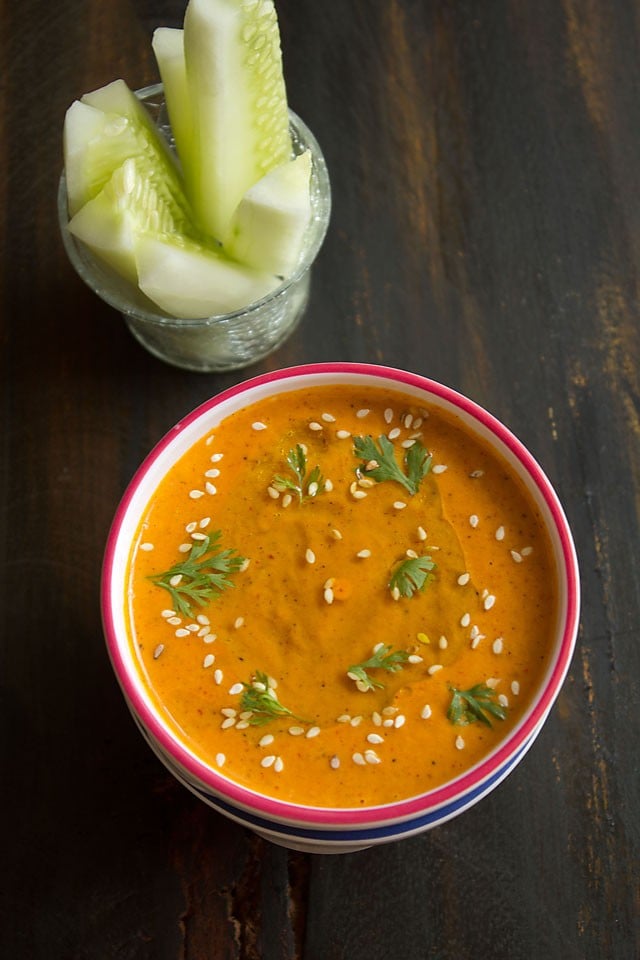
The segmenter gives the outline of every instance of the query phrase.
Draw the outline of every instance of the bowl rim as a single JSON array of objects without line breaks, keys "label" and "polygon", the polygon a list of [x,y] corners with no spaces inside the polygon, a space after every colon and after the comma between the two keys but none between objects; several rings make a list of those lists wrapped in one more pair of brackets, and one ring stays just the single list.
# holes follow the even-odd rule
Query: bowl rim
[{"label": "bowl rim", "polygon": [[[106,542],[101,575],[101,609],[104,635],[112,665],[130,709],[167,754],[206,790],[236,807],[284,824],[311,824],[328,830],[346,825],[369,827],[409,820],[451,804],[492,778],[517,755],[527,753],[522,748],[538,733],[556,699],[569,668],[577,636],[580,607],[580,578],[577,556],[569,524],[555,490],[536,459],[508,427],[474,401],[451,388],[422,375],[389,366],[367,363],[339,361],[303,364],[270,371],[233,385],[195,407],[157,442],[134,473],[118,505]],[[127,559],[131,541],[120,546],[121,531],[133,498],[156,461],[183,432],[225,402],[274,384],[278,393],[291,380],[308,377],[346,383],[349,379],[376,378],[381,385],[402,392],[403,387],[421,391],[459,410],[495,437],[512,455],[533,484],[548,509],[560,547],[558,576],[566,585],[566,607],[557,631],[560,637],[545,680],[523,719],[488,756],[454,779],[424,793],[389,803],[356,808],[317,807],[276,799],[236,783],[198,759],[169,729],[140,693],[140,676],[131,676],[123,656],[114,621],[112,581],[117,574],[116,560],[125,549]]]}]

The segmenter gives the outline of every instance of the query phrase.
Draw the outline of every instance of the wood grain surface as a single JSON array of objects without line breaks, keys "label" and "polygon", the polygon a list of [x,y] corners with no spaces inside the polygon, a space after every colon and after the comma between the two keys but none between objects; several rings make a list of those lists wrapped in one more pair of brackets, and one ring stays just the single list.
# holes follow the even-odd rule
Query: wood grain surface
[{"label": "wood grain surface", "polygon": [[[0,857],[0,955],[10,960],[629,960],[640,958],[640,561],[640,48],[640,7],[629,0],[277,0],[290,104],[316,134],[330,166],[334,206],[329,234],[314,271],[311,303],[301,326],[278,353],[247,371],[224,375],[192,374],[168,367],[142,351],[117,315],[83,286],[66,259],[57,227],[56,202],[64,111],[76,97],[119,76],[136,88],[158,79],[149,44],[154,26],[180,24],[185,4],[174,0],[0,0],[0,208],[3,214],[1,275],[0,650],[2,853]],[[102,550],[117,502],[138,464],[164,432],[197,404],[247,375],[292,363],[335,359],[382,362],[430,376],[468,394],[504,421],[532,450],[556,486],[574,531],[582,572],[583,610],[576,654],[562,693],[532,751],[501,787],[464,815],[417,838],[343,857],[310,856],[274,847],[213,813],[174,782],[139,737],[114,680],[102,640],[98,595]]]}]

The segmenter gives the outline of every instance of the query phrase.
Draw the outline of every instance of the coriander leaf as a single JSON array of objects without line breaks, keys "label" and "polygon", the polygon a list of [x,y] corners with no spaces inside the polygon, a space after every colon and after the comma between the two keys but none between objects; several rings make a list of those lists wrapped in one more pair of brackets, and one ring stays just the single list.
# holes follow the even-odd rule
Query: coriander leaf
[{"label": "coriander leaf", "polygon": [[275,475],[272,481],[272,486],[280,492],[291,491],[297,494],[300,503],[317,495],[324,487],[324,479],[317,464],[306,478],[307,462],[305,451],[302,445],[298,444],[288,452],[286,460],[289,467],[294,476],[294,479],[279,474]]},{"label": "coriander leaf", "polygon": [[244,691],[242,695],[240,706],[242,711],[250,712],[251,716],[248,719],[249,724],[261,726],[274,719],[285,717],[291,717],[300,720],[289,709],[279,702],[274,689],[269,681],[269,677],[263,672],[257,670],[250,683],[243,683]]},{"label": "coriander leaf", "polygon": [[389,480],[396,481],[406,488],[411,495],[415,495],[418,491],[421,481],[431,468],[431,457],[422,444],[418,440],[404,453],[403,463],[406,473],[402,470],[396,458],[394,444],[384,434],[376,441],[370,436],[353,438],[355,455],[365,463],[359,470],[362,475],[374,479],[377,483]]},{"label": "coriander leaf", "polygon": [[359,664],[350,666],[346,675],[355,682],[358,690],[362,692],[384,687],[383,683],[369,676],[368,670],[375,669],[383,669],[389,672],[396,672],[401,669],[408,660],[408,654],[404,651],[393,651],[390,645],[381,645],[369,659]]},{"label": "coriander leaf", "polygon": [[233,584],[227,575],[238,571],[245,560],[232,549],[220,550],[219,545],[222,532],[216,531],[194,542],[187,557],[163,573],[153,574],[148,577],[153,583],[169,592],[174,610],[186,616],[193,616],[193,604],[205,606]]},{"label": "coriander leaf", "polygon": [[449,688],[453,696],[447,714],[448,719],[455,725],[467,725],[474,722],[479,721],[490,727],[492,726],[489,716],[505,721],[507,715],[505,709],[498,701],[496,691],[484,683],[480,683],[465,691],[459,690],[451,685]]},{"label": "coriander leaf", "polygon": [[397,566],[390,579],[389,586],[393,594],[409,598],[413,596],[416,591],[422,591],[432,578],[431,573],[437,566],[430,556],[410,558],[403,561]]}]

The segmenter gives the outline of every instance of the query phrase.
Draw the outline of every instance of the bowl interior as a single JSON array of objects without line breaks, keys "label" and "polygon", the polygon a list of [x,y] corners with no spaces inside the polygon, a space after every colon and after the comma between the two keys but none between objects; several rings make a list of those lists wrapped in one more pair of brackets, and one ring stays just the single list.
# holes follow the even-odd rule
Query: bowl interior
[{"label": "bowl interior", "polygon": [[[475,403],[440,384],[406,372],[364,364],[321,364],[283,370],[258,377],[232,388],[200,406],[181,421],[157,444],[134,476],[116,514],[106,550],[103,577],[103,616],[107,644],[116,674],[135,717],[164,752],[185,768],[199,783],[245,809],[258,809],[284,821],[295,822],[297,818],[328,823],[342,819],[360,823],[390,820],[440,805],[492,778],[528,745],[540,728],[559,691],[571,659],[577,628],[579,600],[578,568],[572,538],[559,500],[539,465],[510,431]],[[404,802],[341,812],[325,808],[310,808],[268,799],[235,784],[216,770],[206,766],[177,739],[160,718],[142,684],[127,630],[125,607],[127,565],[139,520],[162,477],[182,455],[230,414],[276,393],[285,393],[320,384],[354,384],[391,388],[451,412],[488,445],[498,451],[523,482],[539,510],[550,536],[557,575],[558,608],[554,643],[548,665],[537,692],[522,720],[483,761],[449,784]]]}]

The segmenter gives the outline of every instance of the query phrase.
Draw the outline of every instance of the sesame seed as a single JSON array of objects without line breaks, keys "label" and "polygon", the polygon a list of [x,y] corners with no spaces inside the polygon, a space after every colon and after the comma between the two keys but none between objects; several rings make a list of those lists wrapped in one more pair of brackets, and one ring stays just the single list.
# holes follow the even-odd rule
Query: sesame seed
[{"label": "sesame seed", "polygon": [[372,714],[372,721],[375,726],[381,726],[382,722],[382,718],[380,714],[376,711],[375,710]]},{"label": "sesame seed", "polygon": [[324,483],[324,488],[325,492],[329,492],[333,491],[334,487],[333,483],[330,479],[326,479]]},{"label": "sesame seed", "polygon": [[394,723],[395,722],[391,719],[385,719],[382,724],[382,726],[386,728],[393,727]]},{"label": "sesame seed", "polygon": [[244,686],[242,683],[239,682],[232,685],[232,686],[228,691],[230,695],[234,696],[243,692]]},{"label": "sesame seed", "polygon": [[224,753],[220,752],[216,754],[216,763],[218,767],[220,767],[224,766],[226,759],[226,757]]},{"label": "sesame seed", "polygon": [[489,594],[485,598],[483,604],[485,610],[490,610],[494,605],[496,599],[494,595]]},{"label": "sesame seed", "polygon": [[374,733],[370,733],[366,738],[369,743],[376,744],[380,744],[384,742],[384,738],[378,734]]},{"label": "sesame seed", "polygon": [[465,628],[469,625],[471,620],[470,615],[467,611],[461,618],[460,621],[460,625]]},{"label": "sesame seed", "polygon": [[179,552],[184,553],[189,553],[192,548],[192,543],[182,543],[178,548]]},{"label": "sesame seed", "polygon": [[382,709],[382,714],[385,716],[393,716],[398,713],[399,708],[394,706],[388,706]]},{"label": "sesame seed", "polygon": [[308,485],[307,492],[310,497],[314,497],[317,495],[319,487],[318,483],[315,481],[313,481]]},{"label": "sesame seed", "polygon": [[210,481],[206,481],[205,487],[206,493],[213,496],[217,494],[217,489],[214,484],[213,485]]},{"label": "sesame seed", "polygon": [[306,561],[310,564],[314,564],[316,560],[315,553],[309,547],[306,551],[305,556]]},{"label": "sesame seed", "polygon": [[325,412],[321,415],[321,418],[324,422],[331,423],[335,422],[336,419],[332,414]]},{"label": "sesame seed", "polygon": [[292,500],[292,495],[287,493],[283,496],[282,501],[282,505],[285,509],[286,508],[291,504]]},{"label": "sesame seed", "polygon": [[503,639],[499,637],[494,640],[492,646],[493,653],[498,655],[502,653],[503,649]]},{"label": "sesame seed", "polygon": [[533,552],[533,548],[531,546],[527,546],[522,548],[520,552],[522,557],[524,557],[528,556]]},{"label": "sesame seed", "polygon": [[479,523],[479,519],[477,515],[474,514],[469,517],[469,522],[472,528],[476,528],[477,527]]},{"label": "sesame seed", "polygon": [[352,717],[349,722],[352,727],[356,727],[359,726],[362,721],[363,717],[361,715],[357,715],[359,716]]},{"label": "sesame seed", "polygon": [[210,622],[209,618],[206,615],[202,614],[198,614],[196,617],[197,622],[202,625],[208,625]]},{"label": "sesame seed", "polygon": [[425,530],[422,526],[418,526],[417,531],[417,535],[419,540],[424,542],[427,538],[427,534]]},{"label": "sesame seed", "polygon": [[511,550],[510,553],[513,560],[517,563],[521,563],[523,559],[521,554],[515,550]]},{"label": "sesame seed", "polygon": [[203,667],[206,669],[213,665],[215,661],[215,656],[212,654],[207,654],[203,661]]},{"label": "sesame seed", "polygon": [[216,468],[213,468],[206,471],[204,475],[208,478],[215,479],[220,476],[220,470]]},{"label": "sesame seed", "polygon": [[182,622],[180,617],[173,615],[167,619],[167,623],[174,626],[179,626]]},{"label": "sesame seed", "polygon": [[366,559],[364,558],[369,558],[371,555],[371,550],[367,549],[364,549],[359,551],[356,555],[359,558]]},{"label": "sesame seed", "polygon": [[388,434],[388,439],[391,440],[397,439],[400,435],[401,431],[399,427],[394,427]]},{"label": "sesame seed", "polygon": [[201,532],[195,532],[191,534],[191,536],[192,540],[197,541],[203,541],[207,539],[207,535]]},{"label": "sesame seed", "polygon": [[367,493],[363,490],[356,489],[351,491],[354,499],[359,500],[364,499],[367,495]]},{"label": "sesame seed", "polygon": [[394,727],[398,729],[404,726],[406,718],[403,714],[398,714],[394,720]]},{"label": "sesame seed", "polygon": [[400,599],[400,591],[398,587],[399,586],[394,586],[391,591],[391,595],[394,600],[397,601]]},{"label": "sesame seed", "polygon": [[210,461],[214,463],[218,462],[223,459],[224,454],[220,453],[215,453],[210,457]]},{"label": "sesame seed", "polygon": [[368,415],[370,411],[368,408],[363,408],[359,410],[358,410],[356,414],[356,418],[362,419]]},{"label": "sesame seed", "polygon": [[153,550],[154,549],[154,545],[152,543],[148,542],[143,542],[145,543],[141,543],[139,549],[145,552],[149,552]]},{"label": "sesame seed", "polygon": [[217,638],[217,634],[211,633],[206,633],[203,637],[203,641],[205,644],[209,644],[214,642]]},{"label": "sesame seed", "polygon": [[338,439],[345,439],[350,438],[351,434],[348,430],[341,429],[336,432],[336,435]]},{"label": "sesame seed", "polygon": [[236,725],[236,717],[228,717],[221,723],[221,728],[226,730]]},{"label": "sesame seed", "polygon": [[180,628],[175,631],[175,636],[179,638],[183,638],[189,636],[190,632],[190,631],[184,628]]},{"label": "sesame seed", "polygon": [[244,558],[238,569],[239,572],[245,572],[248,568],[251,562],[250,558]]},{"label": "sesame seed", "polygon": [[244,617],[240,616],[235,619],[235,620],[233,625],[235,629],[237,629],[241,628],[244,624]]},{"label": "sesame seed", "polygon": [[427,671],[429,675],[433,675],[443,669],[443,666],[440,664],[435,664],[431,666],[430,666]]},{"label": "sesame seed", "polygon": [[326,587],[324,591],[324,599],[327,604],[332,604],[334,600],[334,595],[333,591],[330,587]]},{"label": "sesame seed", "polygon": [[465,745],[465,742],[462,736],[458,735],[455,741],[455,745],[456,749],[460,750],[464,749]]},{"label": "sesame seed", "polygon": [[161,617],[166,618],[175,617],[175,611],[174,611],[170,609],[166,609],[161,612]]},{"label": "sesame seed", "polygon": [[353,762],[357,764],[362,766],[366,765],[366,761],[363,755],[359,752],[355,752],[352,756]]},{"label": "sesame seed", "polygon": [[261,738],[259,742],[259,746],[264,747],[269,746],[274,740],[274,736],[271,734],[266,734]]},{"label": "sesame seed", "polygon": [[394,414],[392,409],[391,408],[387,408],[384,412],[384,419],[387,424],[391,423],[393,419]]},{"label": "sesame seed", "polygon": [[500,705],[504,707],[508,707],[509,703],[508,697],[506,695],[501,693],[497,698]]},{"label": "sesame seed", "polygon": [[255,431],[261,431],[266,429],[266,424],[260,421],[255,421],[257,422],[252,423],[252,429]]},{"label": "sesame seed", "polygon": [[448,468],[447,465],[439,464],[438,464],[432,467],[432,473],[435,474],[441,474],[445,472]]},{"label": "sesame seed", "polygon": [[305,732],[303,727],[299,726],[292,726],[288,728],[289,734],[293,736],[300,736]]},{"label": "sesame seed", "polygon": [[193,633],[197,633],[199,628],[197,623],[189,623],[186,628],[189,632]]},{"label": "sesame seed", "polygon": [[335,578],[334,577],[330,577],[325,581],[324,585],[324,589],[332,588],[333,587],[335,582]]},{"label": "sesame seed", "polygon": [[498,542],[504,540],[505,534],[505,528],[501,525],[496,529],[495,534],[495,538]]},{"label": "sesame seed", "polygon": [[158,659],[160,657],[164,650],[164,645],[162,644],[158,644],[155,649],[153,653],[153,657],[154,659]]},{"label": "sesame seed", "polygon": [[467,571],[458,577],[457,580],[458,585],[464,586],[468,584],[470,579],[470,575]]},{"label": "sesame seed", "polygon": [[267,755],[261,759],[260,763],[263,768],[267,768],[271,767],[275,763],[276,757],[275,755]]},{"label": "sesame seed", "polygon": [[198,499],[204,496],[204,492],[200,490],[194,489],[190,491],[189,496],[192,499]]},{"label": "sesame seed", "polygon": [[323,428],[321,424],[315,421],[313,421],[309,423],[309,429],[315,432],[318,432],[323,430]]},{"label": "sesame seed", "polygon": [[406,552],[406,556],[411,559],[417,559],[418,555],[416,551],[412,549],[407,549]]},{"label": "sesame seed", "polygon": [[368,764],[377,764],[381,762],[381,760],[373,749],[366,749],[364,755],[365,759]]},{"label": "sesame seed", "polygon": [[474,479],[478,479],[484,475],[484,471],[480,469],[479,469],[472,471],[469,476]]},{"label": "sesame seed", "polygon": [[280,492],[272,486],[267,486],[267,492],[270,498],[275,500],[280,497]]},{"label": "sesame seed", "polygon": [[417,637],[418,641],[423,644],[430,644],[430,639],[427,634],[423,632],[418,632]]},{"label": "sesame seed", "polygon": [[341,533],[338,529],[334,528],[331,531],[331,536],[336,540],[342,540],[343,538]]},{"label": "sesame seed", "polygon": [[358,485],[363,488],[370,489],[376,485],[376,481],[368,477],[358,476]]},{"label": "sesame seed", "polygon": [[501,681],[497,678],[488,678],[486,681],[486,685],[492,689],[496,689],[500,682]]},{"label": "sesame seed", "polygon": [[249,722],[245,720],[242,720],[236,724],[236,729],[239,730],[247,729],[249,726]]},{"label": "sesame seed", "polygon": [[406,502],[400,501],[398,500],[393,503],[393,507],[397,510],[401,510],[405,508],[407,506]]},{"label": "sesame seed", "polygon": [[222,682],[223,678],[223,674],[222,670],[218,669],[217,668],[214,674],[214,680],[216,684],[216,685],[220,685]]},{"label": "sesame seed", "polygon": [[281,772],[284,768],[284,764],[282,758],[278,756],[275,761],[274,765],[274,769],[277,773]]},{"label": "sesame seed", "polygon": [[418,664],[423,662],[423,658],[416,654],[409,655],[408,660],[409,664]]},{"label": "sesame seed", "polygon": [[416,441],[415,439],[408,439],[401,442],[401,447],[404,449],[409,449],[413,446],[415,445]]},{"label": "sesame seed", "polygon": [[514,680],[511,684],[511,690],[513,694],[517,696],[520,692],[520,685],[518,681]]},{"label": "sesame seed", "polygon": [[169,581],[170,586],[174,587],[178,586],[182,579],[182,574],[177,574],[173,576],[172,576]]},{"label": "sesame seed", "polygon": [[423,707],[420,715],[422,719],[428,719],[432,716],[432,711],[430,705],[426,704]]},{"label": "sesame seed", "polygon": [[340,766],[340,758],[335,755],[331,757],[330,761],[330,765],[332,769],[338,769]]},{"label": "sesame seed", "polygon": [[348,714],[342,714],[337,718],[337,722],[342,723],[349,723],[351,719],[350,715]]},{"label": "sesame seed", "polygon": [[418,428],[422,426],[423,421],[422,417],[419,417],[415,418],[412,425],[413,425],[414,429],[420,429]]},{"label": "sesame seed", "polygon": [[446,637],[447,636],[441,635],[438,641],[438,645],[440,649],[447,649],[448,645],[448,641]]},{"label": "sesame seed", "polygon": [[306,738],[310,738],[309,739],[317,737],[321,733],[321,728],[318,726],[313,726],[306,732]]},{"label": "sesame seed", "polygon": [[405,428],[406,429],[410,429],[413,423],[413,416],[410,414],[406,414],[403,420],[403,424]]},{"label": "sesame seed", "polygon": [[472,638],[471,647],[471,649],[476,649],[479,645],[480,641],[485,637],[482,635],[476,635],[476,636]]}]

